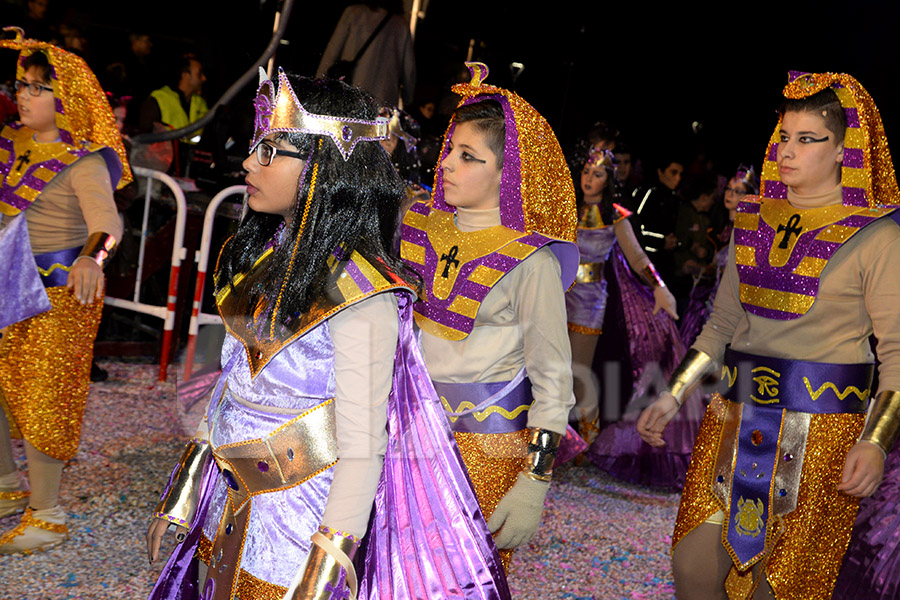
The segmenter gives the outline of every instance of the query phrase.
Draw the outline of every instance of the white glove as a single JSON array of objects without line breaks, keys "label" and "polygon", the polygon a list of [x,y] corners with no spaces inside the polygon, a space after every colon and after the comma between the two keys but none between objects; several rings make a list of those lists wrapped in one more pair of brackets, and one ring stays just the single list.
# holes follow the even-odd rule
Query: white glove
[{"label": "white glove", "polygon": [[520,473],[515,484],[502,498],[488,521],[488,526],[491,533],[500,533],[495,536],[495,543],[499,548],[504,549],[516,548],[525,544],[534,536],[540,523],[545,497],[549,488],[549,483],[533,480],[524,474]]}]

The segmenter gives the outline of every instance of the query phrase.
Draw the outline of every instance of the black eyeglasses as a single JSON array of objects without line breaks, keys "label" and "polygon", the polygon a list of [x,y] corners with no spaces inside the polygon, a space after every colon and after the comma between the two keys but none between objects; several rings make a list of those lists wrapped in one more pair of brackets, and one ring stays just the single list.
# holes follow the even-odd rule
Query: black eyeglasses
[{"label": "black eyeglasses", "polygon": [[262,166],[269,166],[276,155],[282,155],[298,159],[303,160],[304,156],[300,153],[286,150],[276,147],[264,141],[257,145],[255,153],[258,163]]},{"label": "black eyeglasses", "polygon": [[17,93],[25,87],[28,91],[29,95],[35,97],[40,96],[41,93],[46,90],[52,93],[53,91],[52,87],[46,86],[38,82],[28,82],[20,80],[15,80],[15,89]]},{"label": "black eyeglasses", "polygon": [[729,192],[739,197],[743,197],[748,195],[748,192],[740,191],[735,188],[731,187],[726,187],[725,190],[726,193]]}]

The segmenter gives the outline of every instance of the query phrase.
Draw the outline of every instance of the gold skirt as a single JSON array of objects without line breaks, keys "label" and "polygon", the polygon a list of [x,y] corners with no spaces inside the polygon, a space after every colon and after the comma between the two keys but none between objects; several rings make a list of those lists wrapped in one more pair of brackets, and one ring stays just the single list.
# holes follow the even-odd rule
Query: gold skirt
[{"label": "gold skirt", "polygon": [[[769,527],[784,529],[767,557],[763,558],[766,577],[778,600],[829,600],[849,541],[860,500],[835,489],[841,478],[845,457],[862,432],[865,414],[816,414],[811,416],[797,497],[797,508],[781,517],[771,517]],[[712,491],[715,469],[726,416],[736,406],[716,393],[701,423],[684,487],[673,537],[673,548],[692,530],[720,510],[725,513],[725,523],[729,522],[729,507],[722,505]],[[725,586],[731,600],[745,599],[752,585],[748,571],[741,573],[733,565]]]},{"label": "gold skirt", "polygon": [[[485,520],[489,519],[502,497],[512,488],[525,464],[529,435],[529,430],[525,429],[516,432],[493,434],[462,432],[454,432],[455,437]],[[514,549],[502,549],[498,551],[505,570],[508,574]]]},{"label": "gold skirt", "polygon": [[27,440],[38,450],[58,460],[69,460],[75,455],[80,439],[80,432],[89,386],[94,343],[103,308],[102,299],[84,307],[65,286],[46,289],[53,309],[7,327],[0,343],[0,404],[6,412],[13,437]]}]

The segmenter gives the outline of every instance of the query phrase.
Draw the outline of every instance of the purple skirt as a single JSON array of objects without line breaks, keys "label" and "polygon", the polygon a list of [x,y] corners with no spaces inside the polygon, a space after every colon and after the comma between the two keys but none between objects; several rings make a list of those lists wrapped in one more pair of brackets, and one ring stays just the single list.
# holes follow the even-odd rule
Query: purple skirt
[{"label": "purple skirt", "polygon": [[[616,297],[618,306],[606,323],[616,323],[625,329],[624,336],[628,343],[627,355],[630,365],[631,384],[627,389],[630,393],[620,420],[603,428],[587,452],[589,459],[601,469],[624,481],[673,489],[682,489],[694,442],[705,408],[700,395],[696,393],[686,399],[682,408],[664,432],[666,447],[654,448],[645,443],[638,434],[635,426],[642,409],[649,405],[686,352],[675,322],[662,310],[653,316],[654,298],[651,290],[642,284],[632,272],[620,250],[615,246],[611,258],[613,276],[610,282],[617,292],[610,290],[611,298]],[[607,342],[614,332],[605,331],[600,344]]]}]

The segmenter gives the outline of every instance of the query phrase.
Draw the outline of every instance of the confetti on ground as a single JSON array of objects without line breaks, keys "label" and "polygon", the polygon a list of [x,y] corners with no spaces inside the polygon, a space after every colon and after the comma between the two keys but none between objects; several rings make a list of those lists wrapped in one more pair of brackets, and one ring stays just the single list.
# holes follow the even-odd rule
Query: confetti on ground
[{"label": "confetti on ground", "polygon": [[[144,539],[148,520],[166,480],[187,439],[183,424],[193,420],[178,407],[170,368],[170,382],[157,382],[157,365],[121,362],[100,362],[109,373],[108,381],[91,385],[79,454],[65,467],[60,500],[68,514],[71,539],[64,546],[30,556],[0,557],[3,600],[137,600],[146,598],[164,561],[148,564]],[[515,600],[561,599],[572,600],[671,600],[674,596],[668,551],[678,500],[677,495],[617,482],[592,466],[576,467],[571,464],[558,468],[548,497],[541,530],[532,541],[513,556],[510,584]],[[0,533],[18,523],[18,515],[0,520]],[[174,536],[168,534],[160,554],[166,557],[174,545]],[[17,465],[25,469],[22,443],[15,442]]]}]

